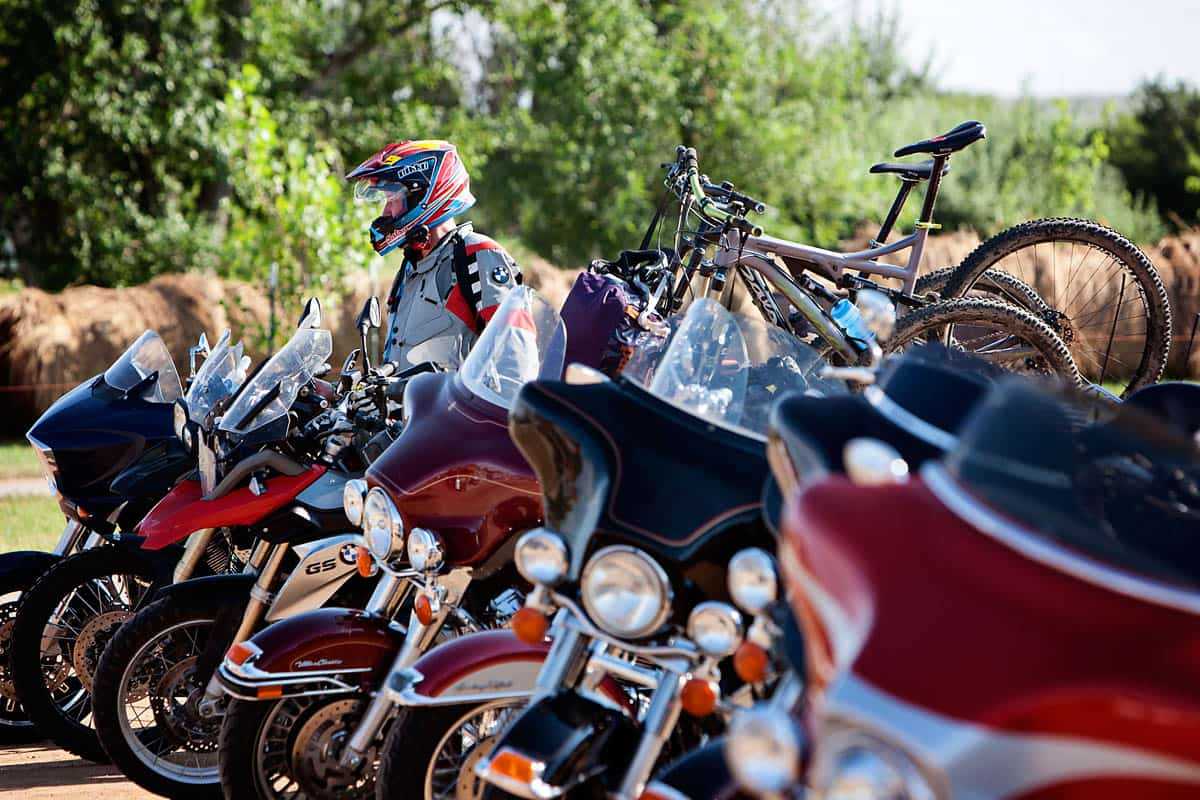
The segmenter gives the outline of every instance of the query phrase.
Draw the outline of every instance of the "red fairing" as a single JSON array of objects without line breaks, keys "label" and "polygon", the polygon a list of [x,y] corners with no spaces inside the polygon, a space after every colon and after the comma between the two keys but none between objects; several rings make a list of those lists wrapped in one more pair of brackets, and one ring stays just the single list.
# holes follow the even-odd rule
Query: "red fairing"
[{"label": "red fairing", "polygon": [[203,500],[199,480],[183,480],[153,507],[138,525],[137,533],[145,538],[142,548],[149,550],[157,550],[181,541],[194,531],[206,528],[232,527],[252,525],[293,500],[327,470],[322,466],[315,466],[296,476],[273,476],[266,481],[267,491],[261,495],[254,495],[247,486],[238,488],[215,500]]},{"label": "red fairing", "polygon": [[[956,789],[980,796],[1039,798],[1169,797],[1200,796],[1200,620],[1196,615],[1121,593],[1048,566],[979,531],[946,508],[923,483],[866,488],[832,477],[793,497],[785,510],[781,557],[793,606],[805,634],[813,684],[845,711],[848,686],[858,686],[856,699],[875,698],[857,710],[876,721],[906,719],[898,728],[910,752],[938,753],[950,740],[974,742],[975,752],[958,754],[937,765],[950,774]],[[1009,759],[1008,784],[1014,790],[1025,778],[1012,777],[1028,765],[1028,784],[1023,791],[990,792],[992,784],[959,783],[970,771],[956,759],[972,759],[975,777],[985,775],[988,753]],[[918,740],[936,729],[942,742]]]},{"label": "red fairing", "polygon": [[509,438],[506,411],[475,398],[461,386],[453,375],[417,375],[406,392],[409,418],[402,435],[367,469],[368,484],[383,487],[395,502],[407,528],[424,527],[439,533],[445,543],[447,563],[472,566],[486,560],[500,545],[515,534],[542,524],[541,490],[532,470]]}]

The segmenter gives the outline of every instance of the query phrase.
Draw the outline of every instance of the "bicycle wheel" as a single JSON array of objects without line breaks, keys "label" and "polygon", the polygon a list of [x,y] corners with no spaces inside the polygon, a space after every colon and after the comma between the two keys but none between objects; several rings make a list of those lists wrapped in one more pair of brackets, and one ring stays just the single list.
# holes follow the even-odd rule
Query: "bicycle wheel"
[{"label": "bicycle wheel", "polygon": [[[1031,286],[1006,272],[989,268],[970,290],[970,296],[1000,300],[1025,309],[1044,321],[1054,318],[1053,311],[1041,296]],[[946,287],[958,268],[954,267],[944,267],[921,277],[916,282],[913,294],[920,297],[935,293],[934,300],[946,298]]]},{"label": "bicycle wheel", "polygon": [[1066,381],[1077,384],[1081,382],[1079,371],[1065,343],[1049,326],[1024,309],[995,300],[972,297],[940,301],[915,310],[900,319],[892,336],[883,346],[886,352],[898,352],[914,344],[940,342],[952,349],[968,353],[994,364],[1008,371],[1044,375],[1055,375]]},{"label": "bicycle wheel", "polygon": [[1122,397],[1137,388],[1158,381],[1166,364],[1171,342],[1171,315],[1165,287],[1149,259],[1125,237],[1095,222],[1072,219],[1044,219],[1019,224],[982,243],[958,266],[945,287],[944,297],[968,297],[989,270],[999,269],[1035,288],[1053,312],[1042,319],[1066,342],[1085,379],[1106,385]]}]

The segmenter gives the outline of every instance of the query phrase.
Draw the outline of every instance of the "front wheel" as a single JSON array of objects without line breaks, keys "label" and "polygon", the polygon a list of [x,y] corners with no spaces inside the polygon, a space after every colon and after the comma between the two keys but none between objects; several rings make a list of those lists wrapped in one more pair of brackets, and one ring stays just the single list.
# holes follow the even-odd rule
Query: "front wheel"
[{"label": "front wheel", "polygon": [[342,769],[339,762],[345,742],[360,721],[370,699],[357,695],[338,694],[330,696],[285,698],[273,701],[230,700],[220,734],[220,780],[227,800],[268,800],[298,798],[309,800],[364,800],[375,796],[375,781],[379,761],[375,752],[368,752],[364,764],[357,770]]},{"label": "front wheel", "polygon": [[527,703],[527,698],[514,698],[476,705],[462,705],[406,710],[394,722],[384,743],[376,794],[378,800],[400,797],[416,800],[441,800],[448,798],[479,800],[488,786],[474,775],[474,765],[489,754],[497,735],[517,711]]},{"label": "front wheel", "polygon": [[893,334],[883,345],[885,352],[897,352],[916,344],[941,342],[952,351],[966,352],[1007,371],[1057,376],[1067,382],[1078,385],[1081,381],[1079,371],[1066,345],[1048,325],[1023,309],[1000,301],[977,298],[962,298],[937,302],[917,309],[899,319]]},{"label": "front wheel", "polygon": [[222,607],[215,598],[212,604],[166,597],[147,606],[124,625],[106,649],[95,674],[94,711],[97,732],[112,761],[134,782],[153,793],[176,798],[220,798],[217,768],[217,740],[221,719],[201,716],[198,706],[208,682],[208,674],[197,667],[210,643],[214,622]]},{"label": "front wheel", "polygon": [[18,698],[12,679],[9,660],[13,626],[22,594],[28,590],[39,574],[54,563],[57,557],[50,553],[21,552],[6,554],[0,559],[5,562],[4,568],[0,568],[0,745],[11,745],[29,743],[42,738],[24,711]]}]

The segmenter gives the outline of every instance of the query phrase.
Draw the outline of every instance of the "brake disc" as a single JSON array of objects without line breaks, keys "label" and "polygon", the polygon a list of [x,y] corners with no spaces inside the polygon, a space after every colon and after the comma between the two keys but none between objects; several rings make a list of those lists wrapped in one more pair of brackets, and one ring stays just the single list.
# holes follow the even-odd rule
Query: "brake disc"
[{"label": "brake disc", "polygon": [[105,647],[120,626],[133,615],[130,610],[113,610],[91,617],[83,627],[76,638],[72,651],[72,665],[76,675],[85,689],[90,693],[92,689],[94,673]]},{"label": "brake disc", "polygon": [[[346,741],[365,710],[366,700],[346,699],[327,704],[319,708],[309,717],[295,737],[291,755],[293,776],[303,789],[304,796],[310,798],[365,798],[374,796],[374,771],[345,770],[338,764]],[[378,755],[373,748],[365,754],[365,763],[372,766],[377,762]]]},{"label": "brake disc", "polygon": [[150,698],[156,721],[167,731],[170,741],[182,749],[198,753],[215,752],[217,748],[221,719],[204,717],[199,713],[198,704],[203,699],[205,686],[201,684],[195,670],[196,657],[192,656],[176,663],[157,680],[150,683]]}]

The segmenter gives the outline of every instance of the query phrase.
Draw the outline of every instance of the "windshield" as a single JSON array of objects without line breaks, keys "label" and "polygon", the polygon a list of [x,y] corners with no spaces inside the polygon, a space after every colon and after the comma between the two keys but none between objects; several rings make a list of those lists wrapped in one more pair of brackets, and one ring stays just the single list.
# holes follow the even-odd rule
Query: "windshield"
[{"label": "windshield", "polygon": [[460,380],[469,391],[493,404],[509,409],[521,385],[533,379],[561,379],[564,366],[567,331],[557,311],[531,288],[519,285],[510,291],[472,349],[459,371]]},{"label": "windshield", "polygon": [[246,434],[273,422],[286,414],[297,397],[300,387],[310,381],[332,352],[332,339],[330,331],[305,327],[298,329],[286,345],[273,356],[254,376],[222,417],[220,426],[222,430]]},{"label": "windshield", "polygon": [[151,375],[157,373],[157,378],[142,395],[146,401],[158,403],[171,403],[183,396],[182,385],[170,354],[162,340],[156,332],[147,330],[104,372],[104,379],[107,384],[120,391],[128,391]]},{"label": "windshield", "polygon": [[956,482],[985,504],[1038,535],[1111,565],[1165,580],[1200,585],[1200,453],[1193,438],[1129,405],[1117,407],[1093,398],[1056,392],[1016,379],[1001,384],[989,394],[969,420],[954,451],[945,460],[946,470]]},{"label": "windshield", "polygon": [[242,343],[230,348],[230,333],[227,329],[194,376],[185,396],[185,401],[189,417],[193,422],[202,423],[217,402],[233,393],[246,377]]},{"label": "windshield", "polygon": [[705,298],[693,303],[656,367],[648,389],[651,393],[704,420],[764,439],[771,407],[776,399],[791,391],[823,396],[848,393],[844,382],[820,377],[826,363],[816,351],[782,330],[755,319],[729,311],[715,301]]}]

